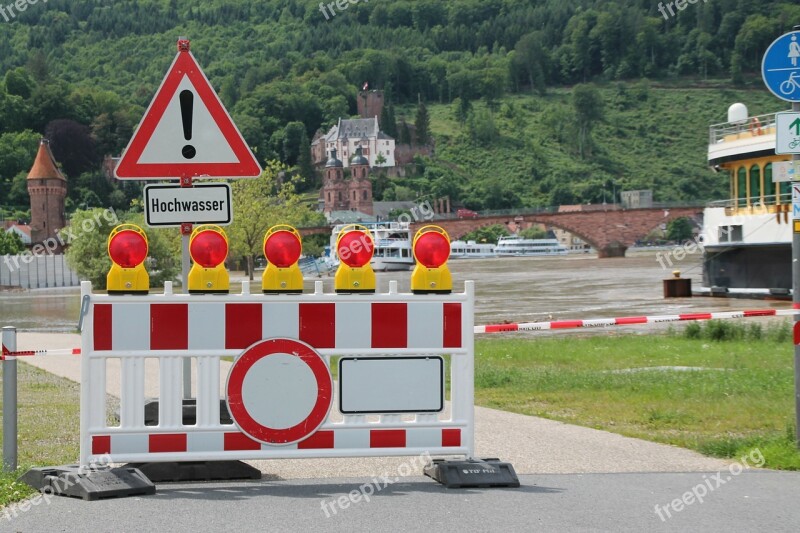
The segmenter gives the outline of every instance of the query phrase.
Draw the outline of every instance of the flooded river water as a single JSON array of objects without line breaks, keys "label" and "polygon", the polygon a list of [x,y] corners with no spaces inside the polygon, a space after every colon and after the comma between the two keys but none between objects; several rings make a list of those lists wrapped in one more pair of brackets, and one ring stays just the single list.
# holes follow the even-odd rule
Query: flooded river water
[{"label": "flooded river water", "polygon": [[[672,268],[664,270],[656,259],[654,251],[630,251],[627,258],[597,260],[596,256],[584,255],[538,258],[504,258],[452,260],[450,264],[456,291],[462,291],[464,280],[474,280],[476,288],[476,324],[542,321],[564,319],[608,318],[621,316],[670,314],[694,311],[715,311],[763,308],[791,308],[790,302],[769,302],[737,299],[701,298],[663,299],[662,279],[671,276]],[[78,288],[70,289],[0,292],[0,325],[15,325],[19,330],[61,332],[75,331],[80,308]],[[701,278],[701,255],[695,254],[674,265],[699,288]],[[400,292],[409,290],[410,273],[406,272],[377,273],[379,291],[387,291],[389,280],[398,280]],[[326,292],[334,290],[332,277],[322,277]],[[315,279],[309,277],[306,284],[308,290],[312,290]],[[253,283],[252,292],[260,290],[260,278]],[[239,286],[233,282],[232,289],[239,291]]]}]

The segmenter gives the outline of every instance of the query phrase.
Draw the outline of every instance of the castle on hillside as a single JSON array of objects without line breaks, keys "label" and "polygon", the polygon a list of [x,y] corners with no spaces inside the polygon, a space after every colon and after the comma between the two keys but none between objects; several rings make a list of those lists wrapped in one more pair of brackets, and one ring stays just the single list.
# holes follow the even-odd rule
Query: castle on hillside
[{"label": "castle on hillside", "polygon": [[361,153],[369,162],[370,167],[381,167],[390,168],[395,167],[395,139],[381,131],[379,121],[383,110],[384,100],[384,92],[375,90],[369,91],[365,89],[359,92],[357,100],[358,113],[361,118],[355,119],[339,119],[337,124],[333,126],[325,133],[319,130],[313,139],[311,145],[312,161],[314,165],[327,164],[328,153],[335,149],[342,160],[344,168],[349,168],[351,159],[355,154],[357,148],[361,147]]}]

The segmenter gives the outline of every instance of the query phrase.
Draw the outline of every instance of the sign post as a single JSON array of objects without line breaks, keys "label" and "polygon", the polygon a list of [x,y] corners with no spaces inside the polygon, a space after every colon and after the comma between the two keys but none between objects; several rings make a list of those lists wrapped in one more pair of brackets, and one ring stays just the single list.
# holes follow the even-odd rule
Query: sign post
[{"label": "sign post", "polygon": [[[177,43],[177,54],[115,170],[116,179],[155,180],[180,180],[179,186],[152,186],[145,189],[145,201],[148,226],[180,226],[182,236],[182,281],[184,292],[188,292],[188,278],[190,265],[189,240],[195,223],[230,224],[232,216],[231,188],[226,184],[215,184],[194,188],[194,180],[200,178],[258,178],[262,173],[261,167],[190,50],[190,40],[180,37]],[[191,368],[184,361],[184,398],[191,398]]]},{"label": "sign post", "polygon": [[[765,53],[762,63],[762,76],[767,87],[778,98],[792,103],[792,113],[785,118],[800,119],[800,26],[795,26],[792,32],[782,35],[772,43]],[[793,193],[793,231],[792,252],[793,308],[798,312],[794,316],[794,352],[795,386],[796,443],[800,448],[800,230],[797,224],[798,216]],[[800,122],[795,123],[794,120],[785,120],[786,124],[777,124],[776,136],[782,139],[800,138]],[[776,153],[792,153],[792,162],[800,161],[800,151],[779,152],[776,141]],[[793,181],[793,188],[800,185],[800,181]],[[780,131],[780,125],[791,131]],[[788,140],[787,147],[793,142]],[[793,179],[798,180],[796,173]]]}]

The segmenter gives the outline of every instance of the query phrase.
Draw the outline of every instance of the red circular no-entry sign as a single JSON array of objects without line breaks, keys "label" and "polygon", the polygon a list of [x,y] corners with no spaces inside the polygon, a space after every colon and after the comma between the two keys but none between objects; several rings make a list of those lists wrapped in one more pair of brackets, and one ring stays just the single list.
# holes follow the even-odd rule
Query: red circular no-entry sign
[{"label": "red circular no-entry sign", "polygon": [[308,344],[293,339],[278,338],[259,341],[248,348],[237,358],[230,371],[226,386],[228,407],[235,424],[250,437],[266,444],[279,445],[289,444],[303,440],[315,432],[326,419],[332,403],[332,379],[329,368],[324,359]]}]

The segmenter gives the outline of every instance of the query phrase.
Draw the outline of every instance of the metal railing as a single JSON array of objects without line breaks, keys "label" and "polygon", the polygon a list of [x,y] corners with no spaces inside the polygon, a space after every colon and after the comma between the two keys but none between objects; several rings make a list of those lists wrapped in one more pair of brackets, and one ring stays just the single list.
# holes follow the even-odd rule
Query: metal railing
[{"label": "metal railing", "polygon": [[749,205],[754,207],[776,205],[776,198],[779,199],[780,204],[790,204],[792,199],[791,193],[782,193],[778,195],[766,195],[763,203],[760,196],[754,197],[745,197],[734,199],[717,200],[706,203],[706,207],[713,208],[726,208],[745,207]]},{"label": "metal railing", "polygon": [[727,137],[744,133],[750,133],[753,135],[759,135],[766,134],[768,130],[775,127],[775,113],[761,115],[750,117],[741,122],[728,122],[712,125],[709,127],[709,144],[713,145],[724,141]]}]

